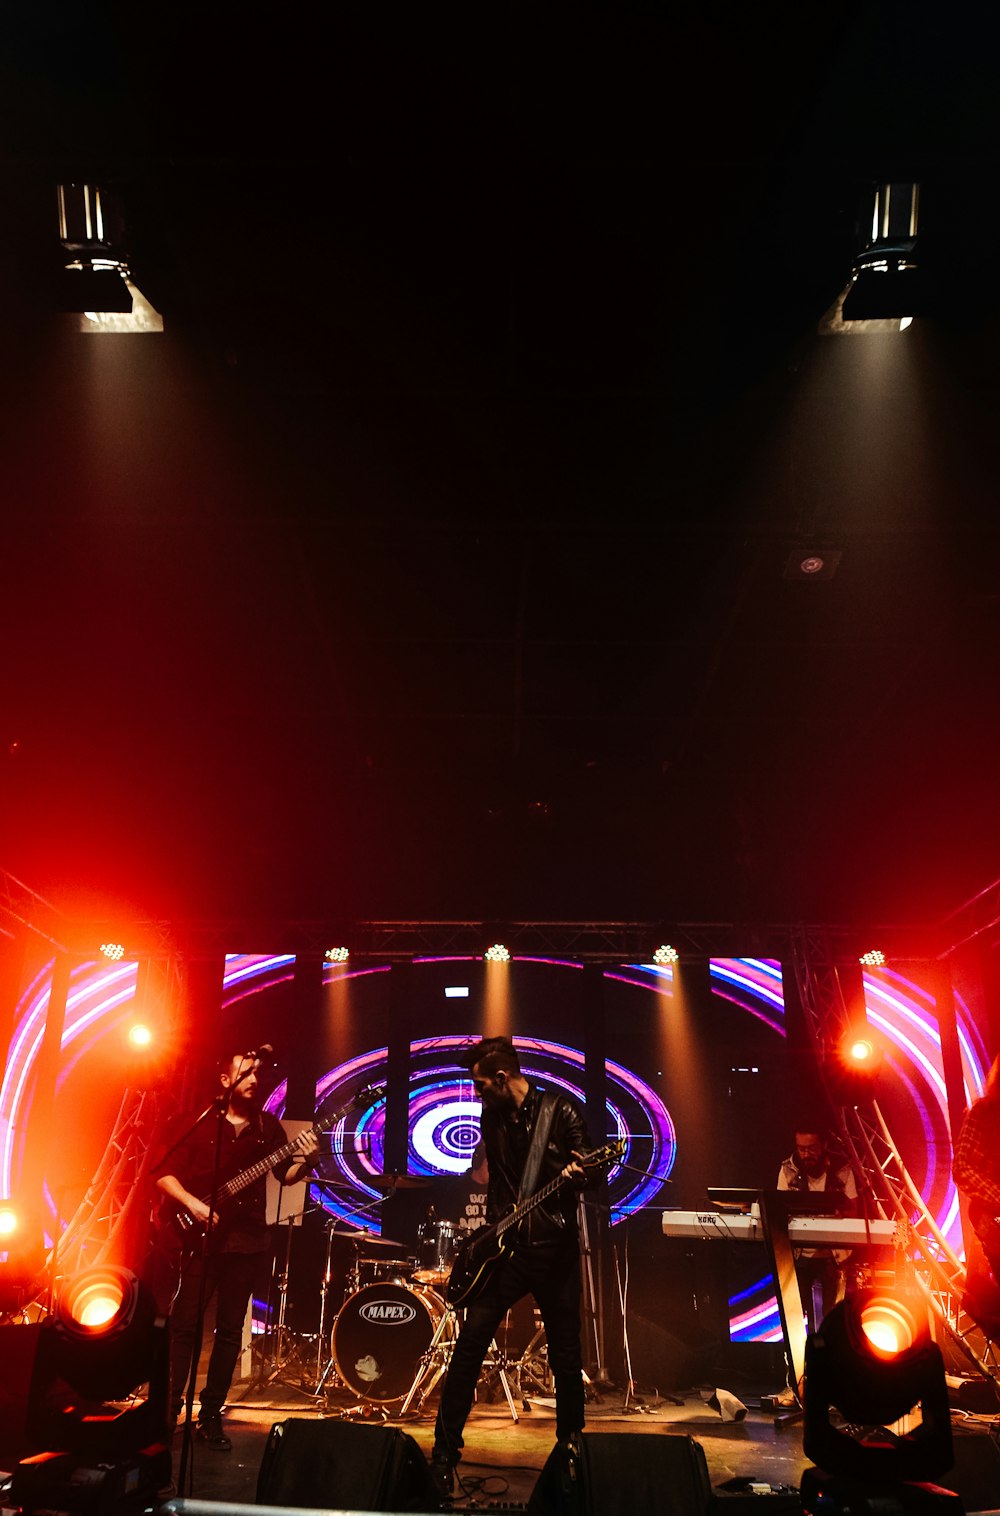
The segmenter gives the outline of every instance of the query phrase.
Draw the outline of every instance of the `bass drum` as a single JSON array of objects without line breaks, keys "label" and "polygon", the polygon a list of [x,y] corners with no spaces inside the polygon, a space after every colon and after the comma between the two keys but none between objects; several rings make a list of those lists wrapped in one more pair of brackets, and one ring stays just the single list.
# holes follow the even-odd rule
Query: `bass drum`
[{"label": "bass drum", "polygon": [[[363,1399],[384,1404],[405,1398],[417,1377],[424,1356],[447,1309],[443,1300],[431,1289],[398,1283],[372,1284],[350,1295],[333,1323],[331,1345],[334,1362],[339,1378]],[[454,1315],[448,1312],[439,1341],[441,1345],[452,1342],[457,1332]]]}]

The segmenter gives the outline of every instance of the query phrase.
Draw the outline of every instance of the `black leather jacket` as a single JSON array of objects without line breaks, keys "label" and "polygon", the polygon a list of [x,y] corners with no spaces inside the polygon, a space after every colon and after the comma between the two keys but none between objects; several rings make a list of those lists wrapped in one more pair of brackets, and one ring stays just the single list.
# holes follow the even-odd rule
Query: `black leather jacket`
[{"label": "black leather jacket", "polygon": [[[481,1125],[489,1167],[487,1218],[492,1223],[506,1214],[515,1206],[527,1149],[538,1118],[542,1092],[533,1085],[512,1122],[505,1113],[484,1108]],[[558,1094],[545,1152],[541,1160],[535,1192],[557,1177],[576,1152],[583,1154],[593,1151],[583,1116],[578,1106],[567,1096]],[[531,1212],[521,1233],[522,1239],[539,1242],[554,1240],[576,1234],[576,1186],[568,1183]]]}]

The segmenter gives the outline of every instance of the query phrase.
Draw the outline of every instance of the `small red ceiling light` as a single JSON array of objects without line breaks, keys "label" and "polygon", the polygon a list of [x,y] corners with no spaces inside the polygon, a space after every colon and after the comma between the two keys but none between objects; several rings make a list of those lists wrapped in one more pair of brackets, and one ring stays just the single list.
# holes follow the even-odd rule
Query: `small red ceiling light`
[{"label": "small red ceiling light", "polygon": [[103,955],[111,961],[119,961],[124,957],[125,951],[124,944],[108,942],[101,944],[100,950]]}]

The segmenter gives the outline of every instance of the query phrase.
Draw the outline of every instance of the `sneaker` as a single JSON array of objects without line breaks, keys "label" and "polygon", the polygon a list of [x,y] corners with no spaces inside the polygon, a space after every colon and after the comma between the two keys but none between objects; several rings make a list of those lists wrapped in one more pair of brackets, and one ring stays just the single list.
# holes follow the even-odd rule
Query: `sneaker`
[{"label": "sneaker", "polygon": [[220,1413],[201,1413],[198,1419],[196,1433],[197,1439],[216,1451],[229,1451],[232,1447],[231,1441],[224,1432]]}]

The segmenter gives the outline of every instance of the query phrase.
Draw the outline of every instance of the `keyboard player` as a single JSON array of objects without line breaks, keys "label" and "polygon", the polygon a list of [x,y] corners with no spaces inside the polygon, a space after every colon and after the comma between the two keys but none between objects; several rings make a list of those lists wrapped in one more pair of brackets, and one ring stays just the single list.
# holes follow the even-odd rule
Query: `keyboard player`
[{"label": "keyboard player", "polygon": [[[831,1214],[854,1215],[857,1211],[857,1188],[854,1174],[848,1163],[839,1164],[829,1149],[824,1135],[806,1123],[800,1123],[795,1126],[793,1151],[780,1166],[777,1182],[778,1190],[829,1193]],[[811,1331],[816,1331],[824,1317],[845,1293],[844,1264],[850,1256],[849,1249],[798,1247],[794,1249],[797,1279],[802,1307]]]}]

